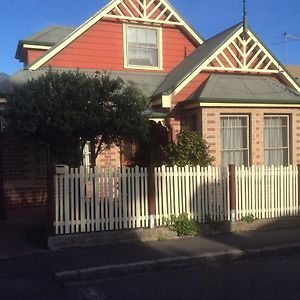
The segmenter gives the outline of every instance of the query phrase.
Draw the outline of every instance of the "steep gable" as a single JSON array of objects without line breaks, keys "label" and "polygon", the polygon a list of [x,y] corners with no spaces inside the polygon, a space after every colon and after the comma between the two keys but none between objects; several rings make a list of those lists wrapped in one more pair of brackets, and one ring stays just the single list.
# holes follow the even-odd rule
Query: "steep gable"
[{"label": "steep gable", "polygon": [[164,107],[170,107],[171,103],[171,98],[180,92],[195,78],[202,72],[217,72],[243,74],[267,74],[276,76],[283,82],[300,93],[300,87],[294,78],[265,46],[249,27],[244,33],[243,22],[232,27],[206,41],[203,45],[199,46],[193,53],[178,65],[175,69],[171,71],[166,79],[156,91],[154,95],[157,96],[162,95],[162,102]]},{"label": "steep gable", "polygon": [[102,20],[111,20],[122,22],[129,22],[138,24],[158,26],[173,26],[183,31],[193,42],[197,46],[204,42],[203,40],[199,35],[178,13],[166,0],[114,0],[76,29],[62,41],[50,49],[40,58],[27,67],[29,70],[35,70],[44,65],[52,58],[82,35],[99,21]]}]

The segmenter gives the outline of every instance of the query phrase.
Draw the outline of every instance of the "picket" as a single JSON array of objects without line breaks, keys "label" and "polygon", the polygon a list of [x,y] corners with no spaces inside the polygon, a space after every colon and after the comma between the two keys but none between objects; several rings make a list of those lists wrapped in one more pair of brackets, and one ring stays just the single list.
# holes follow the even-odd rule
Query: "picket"
[{"label": "picket", "polygon": [[[97,167],[89,169],[82,167],[74,169],[64,166],[54,177],[55,216],[54,220],[55,228],[55,234],[68,234],[73,233],[149,227],[148,203],[148,169],[139,167],[131,168],[101,168]],[[162,166],[154,169],[156,220],[156,226],[164,226],[164,218],[168,218],[173,214],[177,216],[184,212],[199,222],[220,221],[230,221],[229,176],[229,168],[215,167],[170,167]],[[238,221],[245,217],[251,215],[258,219],[273,218],[299,215],[299,205],[298,168],[293,166],[285,167],[269,167],[259,166],[246,167],[242,166],[236,168],[236,216]]]}]

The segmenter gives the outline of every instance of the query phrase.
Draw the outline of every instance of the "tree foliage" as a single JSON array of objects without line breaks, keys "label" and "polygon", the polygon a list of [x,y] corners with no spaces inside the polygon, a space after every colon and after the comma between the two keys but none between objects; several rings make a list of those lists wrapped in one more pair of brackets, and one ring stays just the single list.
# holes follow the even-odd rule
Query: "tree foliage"
[{"label": "tree foliage", "polygon": [[199,165],[200,166],[205,167],[211,164],[215,160],[209,153],[209,148],[206,141],[198,134],[184,127],[177,135],[177,143],[172,143],[162,148],[163,156],[163,164],[170,166],[175,166],[173,165],[182,166],[187,166],[185,165],[195,166]]},{"label": "tree foliage", "polygon": [[133,142],[146,139],[148,132],[148,119],[149,101],[134,85],[126,85],[120,78],[114,80],[108,73],[96,73],[92,76],[77,72],[56,72],[49,70],[46,74],[31,80],[25,84],[15,87],[13,93],[7,97],[7,106],[3,113],[7,126],[6,131],[9,135],[26,140],[31,139],[43,143],[48,146],[52,154],[53,162],[73,165],[78,165],[81,160],[83,148],[86,142],[90,141],[96,145],[96,156],[113,144],[119,144],[125,142]]}]

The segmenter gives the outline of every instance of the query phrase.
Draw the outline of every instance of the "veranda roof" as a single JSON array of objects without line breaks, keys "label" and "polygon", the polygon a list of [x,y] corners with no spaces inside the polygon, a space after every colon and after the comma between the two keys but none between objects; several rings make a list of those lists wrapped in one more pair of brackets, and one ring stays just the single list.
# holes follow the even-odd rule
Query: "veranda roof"
[{"label": "veranda roof", "polygon": [[233,103],[249,103],[282,104],[300,104],[300,94],[283,84],[267,76],[243,75],[221,74],[212,74],[203,86],[194,92],[184,103],[199,102],[211,102],[224,103],[228,102]]}]

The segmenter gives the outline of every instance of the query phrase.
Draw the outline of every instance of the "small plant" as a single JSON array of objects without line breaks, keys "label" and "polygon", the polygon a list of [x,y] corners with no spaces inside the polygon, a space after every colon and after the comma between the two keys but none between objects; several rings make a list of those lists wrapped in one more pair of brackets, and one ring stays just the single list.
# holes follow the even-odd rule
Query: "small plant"
[{"label": "small plant", "polygon": [[256,219],[254,215],[253,214],[249,214],[251,215],[243,216],[241,219],[241,221],[251,224],[249,223],[253,223]]},{"label": "small plant", "polygon": [[197,227],[197,222],[193,219],[189,218],[187,213],[181,213],[177,218],[175,215],[171,215],[169,219],[168,218],[164,218],[163,220],[164,222],[168,227],[171,231],[175,231],[179,237],[190,236],[196,236],[198,232]]},{"label": "small plant", "polygon": [[158,241],[165,241],[166,239],[166,237],[160,235],[159,237],[158,235]]}]

